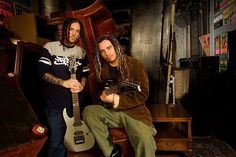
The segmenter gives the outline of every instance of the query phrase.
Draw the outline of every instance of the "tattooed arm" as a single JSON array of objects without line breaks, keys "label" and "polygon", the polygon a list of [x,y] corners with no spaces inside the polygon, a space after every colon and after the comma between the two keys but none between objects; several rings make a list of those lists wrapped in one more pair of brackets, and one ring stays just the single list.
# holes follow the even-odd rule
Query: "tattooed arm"
[{"label": "tattooed arm", "polygon": [[64,80],[56,77],[53,75],[49,73],[45,73],[43,77],[44,80],[49,82],[50,83],[61,86],[63,86],[63,84]]},{"label": "tattooed arm", "polygon": [[81,92],[83,89],[86,83],[87,78],[86,80],[86,78],[82,78],[81,80],[81,84],[78,80],[72,79],[64,80],[54,76],[55,75],[53,75],[49,73],[45,73],[43,77],[43,79],[50,83],[57,85],[62,86],[66,88],[70,88],[72,92],[77,93],[77,92]]}]

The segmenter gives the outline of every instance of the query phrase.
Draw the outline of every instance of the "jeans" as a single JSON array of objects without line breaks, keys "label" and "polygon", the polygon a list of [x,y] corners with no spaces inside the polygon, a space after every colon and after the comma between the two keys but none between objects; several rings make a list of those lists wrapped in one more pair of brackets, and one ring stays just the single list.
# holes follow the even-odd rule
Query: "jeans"
[{"label": "jeans", "polygon": [[64,137],[66,130],[66,125],[64,121],[62,111],[52,110],[48,110],[47,112],[47,116],[49,127],[50,134],[49,135],[49,146],[48,157],[66,157],[67,155],[67,151],[64,145]]}]

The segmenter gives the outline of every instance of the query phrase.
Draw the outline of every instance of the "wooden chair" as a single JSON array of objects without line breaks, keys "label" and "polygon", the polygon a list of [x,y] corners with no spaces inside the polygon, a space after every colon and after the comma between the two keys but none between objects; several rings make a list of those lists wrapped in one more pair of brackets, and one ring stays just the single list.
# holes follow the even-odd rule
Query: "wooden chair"
[{"label": "wooden chair", "polygon": [[129,141],[128,136],[126,133],[125,129],[123,128],[109,128],[110,136],[111,134],[112,141],[114,144],[118,144],[121,145],[121,146],[123,150],[122,156],[120,157],[132,157],[136,156],[134,154],[134,150],[132,146]]}]

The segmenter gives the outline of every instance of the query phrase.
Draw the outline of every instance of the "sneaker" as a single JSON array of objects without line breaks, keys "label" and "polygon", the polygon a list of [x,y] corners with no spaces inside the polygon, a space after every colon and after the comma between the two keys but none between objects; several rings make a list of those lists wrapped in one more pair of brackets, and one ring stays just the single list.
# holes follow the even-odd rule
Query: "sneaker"
[{"label": "sneaker", "polygon": [[118,144],[115,144],[110,156],[111,157],[121,157],[123,151],[122,147]]}]

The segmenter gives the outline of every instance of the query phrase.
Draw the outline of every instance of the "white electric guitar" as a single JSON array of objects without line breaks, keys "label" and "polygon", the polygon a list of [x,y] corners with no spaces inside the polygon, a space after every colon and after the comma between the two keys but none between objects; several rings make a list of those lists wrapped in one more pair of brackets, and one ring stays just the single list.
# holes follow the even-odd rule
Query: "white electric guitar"
[{"label": "white electric guitar", "polygon": [[[79,101],[78,94],[76,93],[72,93],[73,112],[73,116],[71,117],[69,117],[67,113],[66,108],[63,111],[63,117],[65,121],[67,127],[64,139],[64,144],[67,149],[72,152],[79,152],[91,149],[94,145],[95,144],[95,140],[94,136],[86,124],[81,120],[80,113]],[[71,57],[70,60],[70,64],[69,69],[71,74],[71,78],[74,79],[76,79],[76,75],[75,73],[77,69],[76,63],[76,59],[75,57]]]}]

